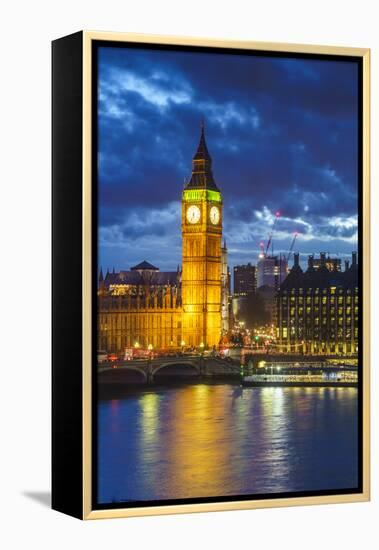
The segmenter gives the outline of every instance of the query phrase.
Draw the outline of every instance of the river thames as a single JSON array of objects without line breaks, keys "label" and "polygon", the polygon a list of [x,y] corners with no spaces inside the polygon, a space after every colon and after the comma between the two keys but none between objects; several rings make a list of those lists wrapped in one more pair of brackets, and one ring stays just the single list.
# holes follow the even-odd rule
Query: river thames
[{"label": "river thames", "polygon": [[125,394],[122,398],[100,400],[98,412],[98,504],[124,502],[263,494],[287,492],[348,489],[358,487],[358,390],[351,388],[244,388],[231,384],[200,384],[139,389]]}]

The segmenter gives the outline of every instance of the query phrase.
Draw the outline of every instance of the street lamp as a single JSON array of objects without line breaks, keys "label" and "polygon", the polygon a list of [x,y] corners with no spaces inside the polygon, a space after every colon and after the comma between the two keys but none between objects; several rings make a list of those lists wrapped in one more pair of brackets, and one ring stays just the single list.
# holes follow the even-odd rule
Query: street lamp
[{"label": "street lamp", "polygon": [[153,346],[152,344],[148,344],[148,349],[149,355],[148,353],[149,358],[149,362],[150,362],[152,358],[152,354]]},{"label": "street lamp", "polygon": [[140,346],[140,345],[138,341],[137,340],[134,344],[134,346],[137,350]]},{"label": "street lamp", "polygon": [[185,345],[185,341],[183,339],[181,342],[181,349],[182,353],[183,353]]}]

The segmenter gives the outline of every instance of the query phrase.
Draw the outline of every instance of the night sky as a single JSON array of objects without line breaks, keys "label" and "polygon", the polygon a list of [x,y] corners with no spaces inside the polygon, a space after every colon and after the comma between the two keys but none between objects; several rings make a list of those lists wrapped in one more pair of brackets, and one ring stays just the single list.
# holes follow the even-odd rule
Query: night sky
[{"label": "night sky", "polygon": [[229,266],[256,261],[260,242],[267,239],[275,212],[281,212],[274,237],[274,253],[287,253],[295,231],[300,232],[295,247],[304,262],[308,254],[323,251],[344,258],[357,248],[357,191],[358,149],[357,134],[358,100],[357,96],[358,66],[353,62],[211,54],[101,47],[99,51],[99,264],[104,268],[127,269],[144,259],[165,270],[175,270],[181,262],[180,200],[184,182],[190,176],[192,158],[199,142],[201,119],[205,120],[206,141],[213,160],[213,172],[224,199],[224,232],[229,252]]}]

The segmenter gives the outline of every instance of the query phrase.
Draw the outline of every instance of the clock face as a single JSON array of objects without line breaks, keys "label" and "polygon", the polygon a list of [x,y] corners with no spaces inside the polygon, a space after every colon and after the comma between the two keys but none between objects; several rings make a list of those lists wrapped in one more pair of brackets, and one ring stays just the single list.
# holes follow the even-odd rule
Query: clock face
[{"label": "clock face", "polygon": [[219,223],[220,217],[220,212],[217,206],[212,206],[210,210],[210,220],[212,224],[216,225]]},{"label": "clock face", "polygon": [[193,224],[197,223],[200,219],[200,215],[201,215],[199,207],[195,205],[192,205],[187,209],[186,216],[189,223]]}]

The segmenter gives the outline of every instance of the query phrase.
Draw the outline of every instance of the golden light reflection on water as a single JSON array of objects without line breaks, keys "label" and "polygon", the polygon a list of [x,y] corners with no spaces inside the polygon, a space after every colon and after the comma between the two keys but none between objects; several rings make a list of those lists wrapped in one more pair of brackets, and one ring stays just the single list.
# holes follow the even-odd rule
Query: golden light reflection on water
[{"label": "golden light reflection on water", "polygon": [[[170,428],[170,436],[166,458],[174,467],[172,474],[175,486],[186,487],[186,497],[191,492],[191,486],[196,486],[200,494],[206,494],[208,486],[218,486],[223,466],[230,452],[225,436],[229,426],[229,420],[225,412],[224,402],[225,396],[220,394],[209,400],[209,386],[201,385],[192,387],[189,391],[184,391],[181,399],[175,403],[175,417],[171,419]],[[182,422],[177,422],[177,418],[181,418]]]},{"label": "golden light reflection on water", "polygon": [[149,445],[155,441],[158,433],[159,412],[158,408],[159,402],[159,395],[152,393],[147,393],[140,398],[141,414],[141,418],[142,432],[144,440],[144,443]]},{"label": "golden light reflection on water", "polygon": [[[112,449],[107,462],[100,462],[109,474],[104,492],[120,495],[116,498],[153,499],[191,498],[223,495],[289,491],[313,485],[314,463],[336,465],[332,477],[327,483],[344,483],[335,479],[337,475],[351,475],[352,466],[346,474],[344,468],[349,468],[345,449],[354,448],[354,412],[356,408],[356,390],[351,388],[271,388],[246,388],[230,385],[214,385],[198,384],[139,393],[125,400],[109,402],[109,430],[117,428],[117,437],[111,440]],[[133,478],[129,475],[130,463],[133,459]],[[351,433],[344,428],[346,423],[353,427]],[[116,489],[111,487],[113,477]],[[120,478],[123,484],[120,490]]]}]

